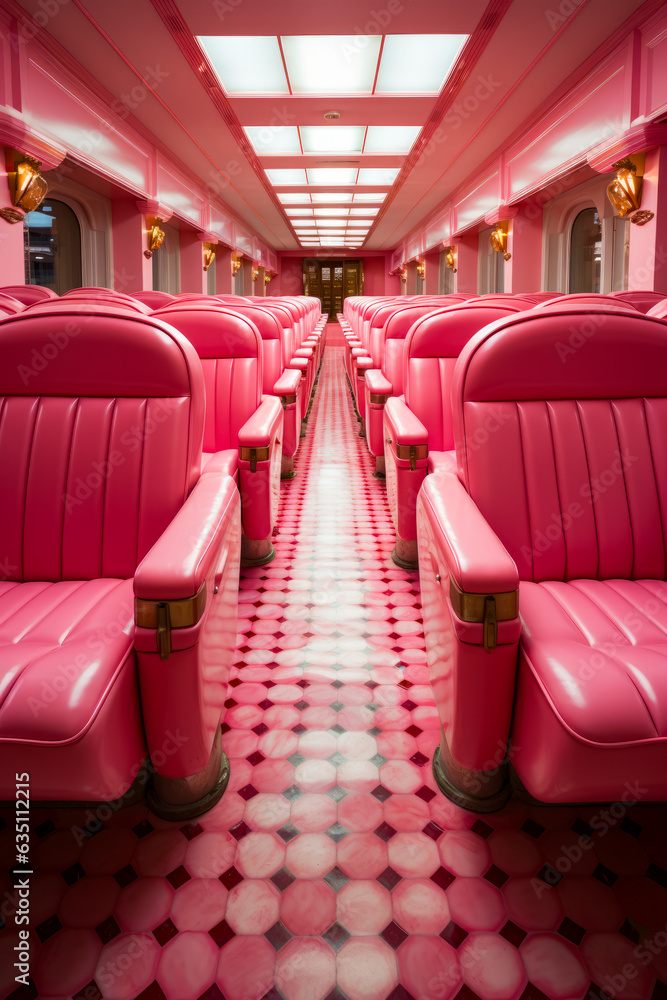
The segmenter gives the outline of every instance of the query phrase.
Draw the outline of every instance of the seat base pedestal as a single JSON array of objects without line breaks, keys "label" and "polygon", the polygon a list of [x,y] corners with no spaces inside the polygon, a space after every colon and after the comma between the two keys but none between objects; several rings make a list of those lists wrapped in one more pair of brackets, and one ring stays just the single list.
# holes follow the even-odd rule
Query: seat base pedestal
[{"label": "seat base pedestal", "polygon": [[392,559],[395,564],[401,568],[408,571],[413,571],[418,569],[418,548],[416,540],[405,540],[397,536],[396,545],[392,553]]},{"label": "seat base pedestal", "polygon": [[507,766],[501,766],[491,771],[473,771],[465,769],[456,763],[451,756],[445,737],[443,736],[439,747],[434,751],[432,768],[436,783],[445,796],[460,807],[478,813],[491,813],[502,809],[511,796],[512,789],[507,777]]},{"label": "seat base pedestal", "polygon": [[375,461],[376,468],[373,474],[374,477],[380,479],[386,479],[385,466],[385,459],[384,454],[380,456],[376,456]]},{"label": "seat base pedestal", "polygon": [[222,749],[220,724],[218,725],[210,757],[206,767],[196,774],[182,778],[168,778],[156,773],[153,777],[152,785],[147,792],[147,803],[152,812],[163,820],[179,822],[194,818],[208,811],[220,800],[228,784],[230,775],[230,766],[228,758]]},{"label": "seat base pedestal", "polygon": [[243,534],[241,548],[241,566],[247,568],[259,566],[269,563],[275,558],[276,554],[271,538],[259,540],[249,539]]},{"label": "seat base pedestal", "polygon": [[287,456],[283,454],[281,460],[281,480],[289,480],[295,478],[297,474],[294,465],[294,456]]}]

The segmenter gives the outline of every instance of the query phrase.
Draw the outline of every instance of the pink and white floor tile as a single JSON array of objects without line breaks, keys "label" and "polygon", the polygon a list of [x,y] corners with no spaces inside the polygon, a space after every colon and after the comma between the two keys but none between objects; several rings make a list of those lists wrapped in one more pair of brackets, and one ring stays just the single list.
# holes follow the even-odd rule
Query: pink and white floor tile
[{"label": "pink and white floor tile", "polygon": [[[417,577],[396,568],[389,557],[394,541],[384,485],[371,476],[373,464],[358,433],[338,346],[328,346],[306,438],[297,459],[298,478],[283,484],[274,562],[242,574],[237,660],[229,687],[223,740],[233,768],[229,790],[211,812],[183,828],[163,823],[140,805],[86,825],[83,835],[73,833],[82,818],[66,808],[39,812],[33,830],[32,932],[32,985],[14,988],[15,894],[8,876],[3,879],[0,940],[0,995],[18,1000],[396,1000],[594,1000],[667,1000],[667,808],[638,805],[601,817],[601,809],[533,808],[513,802],[500,814],[478,818],[455,807],[437,791],[429,765],[440,732],[425,661]],[[0,840],[7,869],[11,865],[11,813],[2,813]]]}]

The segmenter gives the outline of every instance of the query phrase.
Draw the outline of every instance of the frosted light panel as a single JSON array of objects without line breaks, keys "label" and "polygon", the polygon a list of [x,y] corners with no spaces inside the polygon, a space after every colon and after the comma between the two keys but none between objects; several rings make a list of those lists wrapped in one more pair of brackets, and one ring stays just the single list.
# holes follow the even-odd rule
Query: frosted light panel
[{"label": "frosted light panel", "polygon": [[301,126],[300,130],[304,153],[361,153],[365,128],[361,126],[342,127],[338,126]]},{"label": "frosted light panel", "polygon": [[353,198],[354,203],[367,203],[380,202],[384,201],[386,197],[386,193],[370,193],[363,192],[359,193],[356,193]]},{"label": "frosted light panel", "polygon": [[416,35],[386,35],[375,92],[380,93],[438,93],[469,35],[420,34]]},{"label": "frosted light panel", "polygon": [[296,126],[280,126],[276,127],[266,126],[262,127],[246,126],[244,129],[255,151],[261,155],[300,154],[301,150],[299,143],[298,130]]},{"label": "frosted light panel", "polygon": [[330,193],[323,192],[325,193],[312,193],[311,198],[313,203],[347,203],[353,201],[353,195],[349,193],[332,192]]},{"label": "frosted light panel", "polygon": [[374,207],[360,208],[352,207],[348,213],[352,216],[363,216],[368,217],[376,215],[379,211],[379,207]]},{"label": "frosted light panel", "polygon": [[328,216],[337,217],[335,216],[342,217],[347,216],[347,210],[336,208],[316,208],[313,210],[316,217],[323,217]]},{"label": "frosted light panel", "polygon": [[280,202],[287,205],[296,204],[301,204],[310,203],[311,199],[310,195],[306,193],[290,193],[282,192],[277,195]]},{"label": "frosted light panel", "polygon": [[305,170],[293,168],[295,169],[267,169],[266,174],[272,184],[279,185],[306,184],[307,182]]},{"label": "frosted light panel", "polygon": [[287,208],[285,211],[288,216],[313,216],[314,212],[313,208]]},{"label": "frosted light panel", "polygon": [[369,126],[364,149],[364,153],[408,153],[421,129],[420,125],[414,126]]},{"label": "frosted light panel", "polygon": [[357,172],[356,168],[308,168],[308,182],[311,184],[329,184],[338,185],[355,183]]},{"label": "frosted light panel", "polygon": [[394,168],[363,168],[359,170],[358,184],[362,184],[389,185],[393,183],[399,171],[398,167]]},{"label": "frosted light panel", "polygon": [[281,40],[288,72],[293,92],[303,94],[332,94],[371,93],[380,49],[381,36],[329,35],[312,35],[308,36],[282,36]]},{"label": "frosted light panel", "polygon": [[225,91],[229,94],[260,94],[265,93],[288,94],[289,89],[276,36],[198,36],[198,41],[209,59]]}]

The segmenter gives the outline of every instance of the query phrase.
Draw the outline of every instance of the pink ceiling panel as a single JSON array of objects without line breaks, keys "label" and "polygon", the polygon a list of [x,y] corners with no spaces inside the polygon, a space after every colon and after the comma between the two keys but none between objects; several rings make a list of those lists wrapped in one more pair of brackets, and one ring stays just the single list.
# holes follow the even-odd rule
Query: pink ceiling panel
[{"label": "pink ceiling panel", "polygon": [[424,243],[425,249],[428,249],[441,242],[446,242],[450,237],[450,210],[448,205],[446,210],[438,216],[438,218],[426,229]]},{"label": "pink ceiling panel", "polygon": [[460,198],[453,209],[453,226],[454,232],[461,232],[480,220],[500,203],[500,178],[498,170],[494,172],[487,176],[471,191]]},{"label": "pink ceiling panel", "polygon": [[629,116],[625,110],[626,74],[631,71],[626,63],[625,67],[619,54],[605,62],[603,66],[562,102],[555,106],[545,120],[541,121],[538,127],[523,137],[520,143],[508,150],[506,162],[506,174],[507,188],[505,200],[510,201],[534,187],[545,183],[555,171],[562,172],[592,147],[629,126]]},{"label": "pink ceiling panel", "polygon": [[107,115],[100,109],[96,109],[96,102],[88,92],[55,66],[39,63],[33,58],[29,58],[26,72],[22,77],[23,114],[27,122],[38,131],[54,137],[66,145],[76,158],[91,165],[104,176],[122,178],[140,192],[150,193],[150,148],[138,145],[131,137],[131,133],[123,134],[121,121],[107,109]]},{"label": "pink ceiling panel", "polygon": [[193,187],[192,182],[170,165],[165,164],[162,158],[158,158],[158,176],[157,180],[158,192],[158,200],[172,208],[175,214],[192,220],[202,227],[205,225],[205,201]]},{"label": "pink ceiling panel", "polygon": [[233,245],[233,225],[232,220],[213,206],[211,206],[209,228],[212,233],[220,237],[223,242],[230,246]]}]

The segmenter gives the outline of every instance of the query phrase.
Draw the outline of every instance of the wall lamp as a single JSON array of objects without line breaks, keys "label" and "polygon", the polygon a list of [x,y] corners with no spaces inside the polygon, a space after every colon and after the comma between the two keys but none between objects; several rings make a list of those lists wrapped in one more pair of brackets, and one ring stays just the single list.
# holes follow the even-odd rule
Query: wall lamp
[{"label": "wall lamp", "polygon": [[510,261],[512,254],[507,252],[507,232],[508,222],[499,222],[491,234],[490,239],[490,244],[492,249],[497,252],[502,253],[505,261]]},{"label": "wall lamp", "polygon": [[239,271],[241,267],[241,259],[233,254],[232,261],[232,275],[235,276]]},{"label": "wall lamp", "polygon": [[252,281],[255,282],[257,281],[259,274],[259,273],[258,269],[254,268],[253,267],[252,274]]},{"label": "wall lamp", "polygon": [[425,261],[421,260],[417,260],[417,265],[416,270],[422,280],[424,279],[425,275]]},{"label": "wall lamp", "polygon": [[456,260],[456,248],[453,246],[446,246],[445,249],[445,263],[447,268],[451,269],[453,273],[457,273]]},{"label": "wall lamp", "polygon": [[45,198],[48,190],[48,183],[40,172],[41,162],[30,157],[14,153],[14,161],[18,156],[19,162],[14,166],[14,170],[8,170],[8,179],[10,198],[13,207],[0,208],[0,217],[10,223],[17,223],[23,220],[25,213],[36,210]]},{"label": "wall lamp", "polygon": [[607,195],[612,206],[620,217],[628,216],[631,223],[643,225],[654,218],[654,212],[647,210],[640,210],[643,181],[643,156],[641,160],[639,173],[636,162],[627,157],[612,165],[612,169],[616,170],[616,175],[613,181],[607,186]]},{"label": "wall lamp", "polygon": [[407,272],[405,268],[404,267],[400,270],[399,275],[401,283],[406,283],[407,281]]},{"label": "wall lamp", "polygon": [[148,243],[148,249],[144,251],[144,256],[149,260],[152,256],[154,251],[160,248],[164,241],[166,233],[161,227],[162,219],[158,217],[147,217]]},{"label": "wall lamp", "polygon": [[215,244],[208,242],[203,242],[203,269],[206,273],[214,261],[216,256]]},{"label": "wall lamp", "polygon": [[268,285],[272,279],[272,275],[268,273],[265,273],[264,277],[264,281],[265,285]]}]

